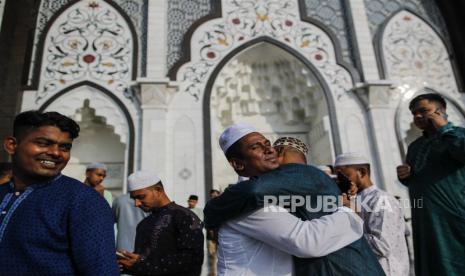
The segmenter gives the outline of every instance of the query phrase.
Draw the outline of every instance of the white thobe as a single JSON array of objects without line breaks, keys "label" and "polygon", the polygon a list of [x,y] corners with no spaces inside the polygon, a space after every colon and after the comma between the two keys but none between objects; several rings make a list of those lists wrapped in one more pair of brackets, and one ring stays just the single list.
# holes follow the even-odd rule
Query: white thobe
[{"label": "white thobe", "polygon": [[[348,208],[342,207],[335,213],[305,222],[294,216],[282,208],[273,206],[257,210],[248,215],[229,221],[220,228],[218,242],[218,276],[239,276],[268,275],[285,276],[293,274],[293,266],[292,255],[303,258],[324,256],[337,250],[359,239],[363,234],[363,222],[360,217]],[[266,208],[273,208],[272,212]]]},{"label": "white thobe", "polygon": [[400,276],[409,275],[409,262],[408,251],[405,236],[405,224],[404,215],[399,203],[393,196],[379,189],[374,185],[362,190],[359,194],[359,199],[362,204],[361,216],[364,221],[364,235],[373,251],[378,258],[381,265],[387,276]]}]

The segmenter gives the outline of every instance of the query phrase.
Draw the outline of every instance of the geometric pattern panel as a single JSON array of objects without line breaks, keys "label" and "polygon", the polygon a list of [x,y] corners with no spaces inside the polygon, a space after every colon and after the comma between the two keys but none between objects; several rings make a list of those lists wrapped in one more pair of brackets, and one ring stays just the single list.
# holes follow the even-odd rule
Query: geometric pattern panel
[{"label": "geometric pattern panel", "polygon": [[131,80],[132,68],[133,39],[128,24],[120,14],[110,5],[104,1],[80,1],[70,7],[59,16],[47,34],[43,53],[40,83],[36,102],[75,83],[86,80],[96,83],[116,93],[123,93]]},{"label": "geometric pattern panel", "polygon": [[448,53],[442,41],[434,30],[420,18],[409,12],[404,10],[396,14],[385,27],[381,43],[387,78],[403,84],[407,83],[420,88],[425,87],[429,87],[441,92],[459,93]]},{"label": "geometric pattern panel", "polygon": [[[42,34],[51,18],[64,6],[73,0],[42,0],[39,10],[34,37],[33,52],[30,70],[30,73],[28,81],[30,82],[34,71],[33,67],[35,66],[35,54]],[[147,0],[113,0],[116,4],[120,6],[130,18],[135,28],[135,30],[139,39],[139,45],[144,46],[146,41],[146,31],[147,13],[146,15],[147,7]],[[145,59],[144,47],[139,47],[139,55],[140,63],[143,63]],[[83,0],[89,2],[96,2],[91,0]]]},{"label": "geometric pattern panel", "polygon": [[336,38],[341,46],[342,54],[344,61],[352,65],[353,65],[353,54],[352,39],[350,32],[347,16],[347,12],[349,12],[345,7],[343,3],[344,0],[334,0],[330,1],[324,0],[304,0],[306,15],[310,18],[318,20],[330,29],[334,33]]},{"label": "geometric pattern panel", "polygon": [[211,13],[211,7],[210,0],[178,0],[176,1],[168,1],[168,24],[167,37],[168,41],[167,58],[167,68],[171,68],[182,56],[182,47],[181,47],[183,38],[190,26],[197,20]]},{"label": "geometric pattern panel", "polygon": [[364,0],[367,11],[367,15],[369,20],[369,24],[372,37],[377,33],[379,28],[385,21],[390,16],[401,9],[408,9],[413,11],[418,14],[430,23],[443,38],[448,39],[447,30],[442,15],[434,0]]},{"label": "geometric pattern panel", "polygon": [[348,71],[337,63],[334,46],[329,36],[320,28],[307,22],[300,21],[298,0],[259,0],[252,2],[248,1],[222,0],[223,17],[211,20],[200,26],[194,33],[191,40],[191,61],[183,65],[177,73],[177,80],[181,82],[181,90],[189,93],[198,101],[203,91],[206,80],[215,66],[231,51],[251,40],[262,37],[269,37],[295,50],[315,66],[331,87],[331,91],[338,98],[344,96],[344,92],[352,88],[352,78]]}]

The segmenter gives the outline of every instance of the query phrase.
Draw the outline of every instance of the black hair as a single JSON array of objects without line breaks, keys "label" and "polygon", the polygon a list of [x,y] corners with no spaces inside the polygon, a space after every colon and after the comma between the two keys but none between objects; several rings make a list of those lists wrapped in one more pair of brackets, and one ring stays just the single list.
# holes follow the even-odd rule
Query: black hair
[{"label": "black hair", "polygon": [[58,128],[64,132],[68,132],[71,138],[74,139],[78,137],[80,129],[79,125],[73,120],[57,112],[47,112],[43,113],[37,110],[33,110],[20,113],[15,118],[13,128],[13,135],[16,139],[33,130],[43,126],[54,126]]},{"label": "black hair", "polygon": [[12,163],[8,162],[0,162],[0,176],[4,176],[5,175],[10,171],[12,171]]},{"label": "black hair", "polygon": [[209,193],[210,194],[214,193],[218,193],[219,195],[220,191],[215,189],[211,189]]},{"label": "black hair", "polygon": [[243,138],[241,138],[230,146],[227,150],[225,154],[227,160],[231,160],[233,158],[242,159],[243,157],[241,150],[241,145],[240,140]]},{"label": "black hair", "polygon": [[198,201],[198,196],[196,195],[190,195],[189,198],[189,200],[194,200]]},{"label": "black hair", "polygon": [[442,108],[446,109],[447,105],[446,101],[445,100],[441,95],[433,93],[428,93],[426,94],[422,94],[417,96],[410,101],[409,105],[409,109],[412,111],[417,103],[422,100],[426,100],[440,104]]}]

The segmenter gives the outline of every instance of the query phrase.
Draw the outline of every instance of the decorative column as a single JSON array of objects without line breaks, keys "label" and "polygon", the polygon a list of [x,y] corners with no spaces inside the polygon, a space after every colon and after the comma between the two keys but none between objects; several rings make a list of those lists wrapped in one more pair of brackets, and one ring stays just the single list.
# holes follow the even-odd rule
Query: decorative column
[{"label": "decorative column", "polygon": [[147,79],[161,79],[166,77],[166,49],[167,41],[166,37],[167,13],[168,1],[164,0],[150,0],[148,3],[148,10],[147,43]]},{"label": "decorative column", "polygon": [[[139,94],[139,98],[141,102],[142,117],[141,130],[141,145],[140,149],[141,167],[142,170],[152,170],[162,179],[167,183],[171,183],[167,177],[169,177],[169,164],[165,161],[169,158],[167,149],[169,144],[167,140],[168,116],[167,108],[169,103],[177,89],[169,86],[164,83],[146,82],[142,82],[138,84],[140,88]],[[171,186],[169,185],[165,188],[170,195]]]},{"label": "decorative column", "polygon": [[395,116],[397,105],[399,101],[399,95],[397,89],[391,89],[391,83],[385,82],[377,82],[364,84],[355,88],[354,91],[363,103],[366,109],[369,119],[371,134],[375,151],[376,160],[374,160],[372,165],[379,173],[381,183],[375,183],[376,185],[394,195],[400,196],[404,198],[408,198],[405,188],[397,181],[396,166],[402,163],[400,152],[395,129]]},{"label": "decorative column", "polygon": [[363,75],[366,81],[375,81],[379,80],[379,74],[374,48],[372,41],[364,0],[351,0],[347,1],[350,11],[352,19],[354,31],[354,37],[355,37],[359,52],[358,54],[360,58],[362,67]]}]

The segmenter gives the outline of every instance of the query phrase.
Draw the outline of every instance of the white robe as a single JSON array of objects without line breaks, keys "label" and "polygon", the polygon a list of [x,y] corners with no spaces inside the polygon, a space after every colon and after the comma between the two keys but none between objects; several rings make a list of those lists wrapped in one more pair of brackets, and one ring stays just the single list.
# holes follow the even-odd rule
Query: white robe
[{"label": "white robe", "polygon": [[[363,234],[363,220],[350,209],[343,207],[333,214],[309,221],[302,221],[282,208],[272,206],[255,211],[248,215],[229,221],[220,228],[218,242],[218,276],[244,276],[267,275],[285,276],[293,275],[293,266],[292,255],[304,258],[325,256],[359,239]],[[272,208],[273,212],[265,209]]]},{"label": "white robe", "polygon": [[362,206],[361,216],[364,221],[364,235],[373,251],[378,258],[381,265],[387,276],[400,276],[409,275],[409,262],[408,251],[405,236],[405,224],[404,215],[399,203],[393,196],[379,189],[373,185],[361,191],[358,196]]}]

